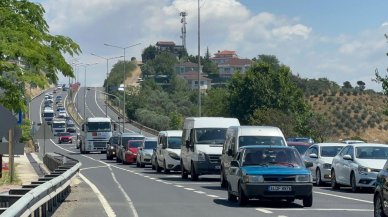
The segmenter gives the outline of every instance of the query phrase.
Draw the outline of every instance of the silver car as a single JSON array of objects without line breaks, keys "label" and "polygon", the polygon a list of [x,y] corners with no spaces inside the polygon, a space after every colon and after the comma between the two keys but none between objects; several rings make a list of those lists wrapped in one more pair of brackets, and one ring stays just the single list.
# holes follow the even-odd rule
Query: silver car
[{"label": "silver car", "polygon": [[333,159],[340,151],[347,144],[341,143],[318,143],[309,147],[303,156],[303,160],[306,162],[311,162],[313,165],[313,167],[310,167],[311,172],[316,185],[319,186],[326,182],[331,182],[331,164]]},{"label": "silver car", "polygon": [[141,147],[140,147],[137,155],[136,164],[137,167],[145,167],[145,165],[151,165],[151,159],[153,152],[157,145],[157,138],[155,137],[146,137]]}]

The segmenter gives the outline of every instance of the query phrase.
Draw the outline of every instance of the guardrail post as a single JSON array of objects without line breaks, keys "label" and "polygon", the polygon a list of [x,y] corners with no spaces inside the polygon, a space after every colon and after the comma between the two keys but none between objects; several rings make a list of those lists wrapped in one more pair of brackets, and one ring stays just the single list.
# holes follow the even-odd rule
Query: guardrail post
[{"label": "guardrail post", "polygon": [[43,214],[40,216],[45,217],[47,216],[47,205],[48,203],[47,202],[43,204],[41,208],[42,210],[41,214]]},{"label": "guardrail post", "polygon": [[53,199],[50,199],[48,202],[48,212],[50,212],[50,214],[53,210]]},{"label": "guardrail post", "polygon": [[36,217],[40,216],[40,208],[37,208],[34,212],[34,217]]}]

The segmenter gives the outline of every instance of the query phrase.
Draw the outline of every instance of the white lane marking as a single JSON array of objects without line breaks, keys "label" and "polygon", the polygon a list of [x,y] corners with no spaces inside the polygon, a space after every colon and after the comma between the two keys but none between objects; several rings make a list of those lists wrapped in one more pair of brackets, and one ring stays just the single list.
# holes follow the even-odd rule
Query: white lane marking
[{"label": "white lane marking", "polygon": [[163,180],[158,179],[155,181],[159,182],[163,182]]},{"label": "white lane marking", "polygon": [[63,150],[71,153],[77,153],[79,152],[75,152],[64,148],[56,144],[53,140],[54,139],[50,139],[50,140],[54,145]]},{"label": "white lane marking", "polygon": [[205,192],[201,191],[192,191],[199,194],[205,194]]},{"label": "white lane marking", "polygon": [[[152,177],[148,179],[155,180],[157,179]],[[135,172],[135,174],[136,174],[136,173]]]},{"label": "white lane marking", "polygon": [[219,199],[222,200],[227,200],[227,198],[220,197]]},{"label": "white lane marking", "polygon": [[146,178],[150,178],[150,176],[143,176]]},{"label": "white lane marking", "polygon": [[97,196],[105,211],[108,216],[109,217],[116,217],[116,215],[106,199],[95,185],[90,181],[83,175],[80,172],[79,175],[85,182],[86,183],[91,187],[93,191]]},{"label": "white lane marking", "polygon": [[287,217],[289,216],[282,215],[277,216],[280,217]]},{"label": "white lane marking", "polygon": [[206,195],[209,197],[215,198],[219,198],[219,196],[215,195]]},{"label": "white lane marking", "polygon": [[184,188],[185,190],[194,191],[196,189],[190,188]]},{"label": "white lane marking", "polygon": [[184,182],[176,182],[173,184],[183,185],[181,184],[186,185],[209,185],[213,184],[215,185],[219,185],[219,183],[215,182],[186,182],[188,183]]},{"label": "white lane marking", "polygon": [[39,114],[40,122],[41,123],[43,124],[42,119],[42,114],[41,116],[43,101],[44,103],[44,99],[42,99],[39,110]]},{"label": "white lane marking", "polygon": [[179,188],[183,188],[185,186],[179,185],[174,185],[174,186]]},{"label": "white lane marking", "polygon": [[334,194],[331,194],[323,192],[314,191],[314,193],[328,196],[336,197],[345,199],[357,201],[366,203],[373,204],[373,201],[369,201],[355,198],[348,197]]},{"label": "white lane marking", "polygon": [[355,209],[337,208],[269,208],[265,209],[255,209],[258,211],[264,211],[262,210],[270,211],[268,210],[277,211],[345,211],[362,212],[373,212],[373,209]]},{"label": "white lane marking", "polygon": [[168,185],[172,184],[173,183],[162,181],[164,182],[160,182]]},{"label": "white lane marking", "polygon": [[259,208],[255,210],[258,210],[256,211],[262,212],[266,214],[272,214],[273,212],[266,209],[260,208]]},{"label": "white lane marking", "polygon": [[107,167],[109,166],[97,166],[93,167],[81,168],[80,171],[92,169],[102,168]]},{"label": "white lane marking", "polygon": [[99,105],[97,101],[97,90],[96,89],[97,89],[96,87],[94,92],[95,92],[95,102],[97,106],[102,112],[102,113],[108,117],[109,118],[111,117],[104,111],[103,110]]}]

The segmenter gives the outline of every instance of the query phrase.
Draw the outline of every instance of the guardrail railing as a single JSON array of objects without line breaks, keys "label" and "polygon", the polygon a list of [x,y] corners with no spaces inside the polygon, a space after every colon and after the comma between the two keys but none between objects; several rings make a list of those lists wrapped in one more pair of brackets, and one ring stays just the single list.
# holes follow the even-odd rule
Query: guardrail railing
[{"label": "guardrail railing", "polygon": [[57,207],[66,198],[70,191],[70,184],[73,177],[78,173],[81,166],[81,163],[74,159],[57,153],[47,153],[44,157],[44,161],[47,167],[50,169],[51,173],[42,177],[28,185],[23,185],[21,188],[9,190],[8,195],[0,195],[0,210],[1,216],[11,217],[18,216],[24,217],[31,216],[37,217],[42,216],[44,217],[53,212],[55,207]]}]

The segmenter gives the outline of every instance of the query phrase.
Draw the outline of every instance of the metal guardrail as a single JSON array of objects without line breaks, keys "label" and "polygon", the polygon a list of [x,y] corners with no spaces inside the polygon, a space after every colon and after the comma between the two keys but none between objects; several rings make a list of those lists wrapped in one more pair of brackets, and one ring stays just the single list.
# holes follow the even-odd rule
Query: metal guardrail
[{"label": "metal guardrail", "polygon": [[2,212],[1,217],[10,217],[19,216],[23,217],[32,216],[36,217],[41,216],[45,217],[48,213],[53,212],[55,207],[57,207],[60,202],[63,202],[70,191],[70,183],[72,179],[78,172],[81,166],[81,163],[74,159],[55,153],[49,153],[45,155],[45,162],[49,169],[51,167],[51,174],[45,176],[38,179],[38,181],[33,182],[29,185],[23,185],[22,188],[16,189],[12,189],[9,191],[9,195],[0,195],[0,205],[7,207],[0,208],[0,212]]},{"label": "metal guardrail", "polygon": [[[156,130],[143,125],[138,122],[135,121],[127,118],[126,116],[125,119],[126,123],[129,123],[138,128],[142,131],[143,131],[147,132],[156,136],[158,135],[159,131]],[[107,106],[121,118],[123,118],[123,116],[121,112],[117,110],[114,106],[112,106],[110,102],[106,104],[109,105]]]}]

